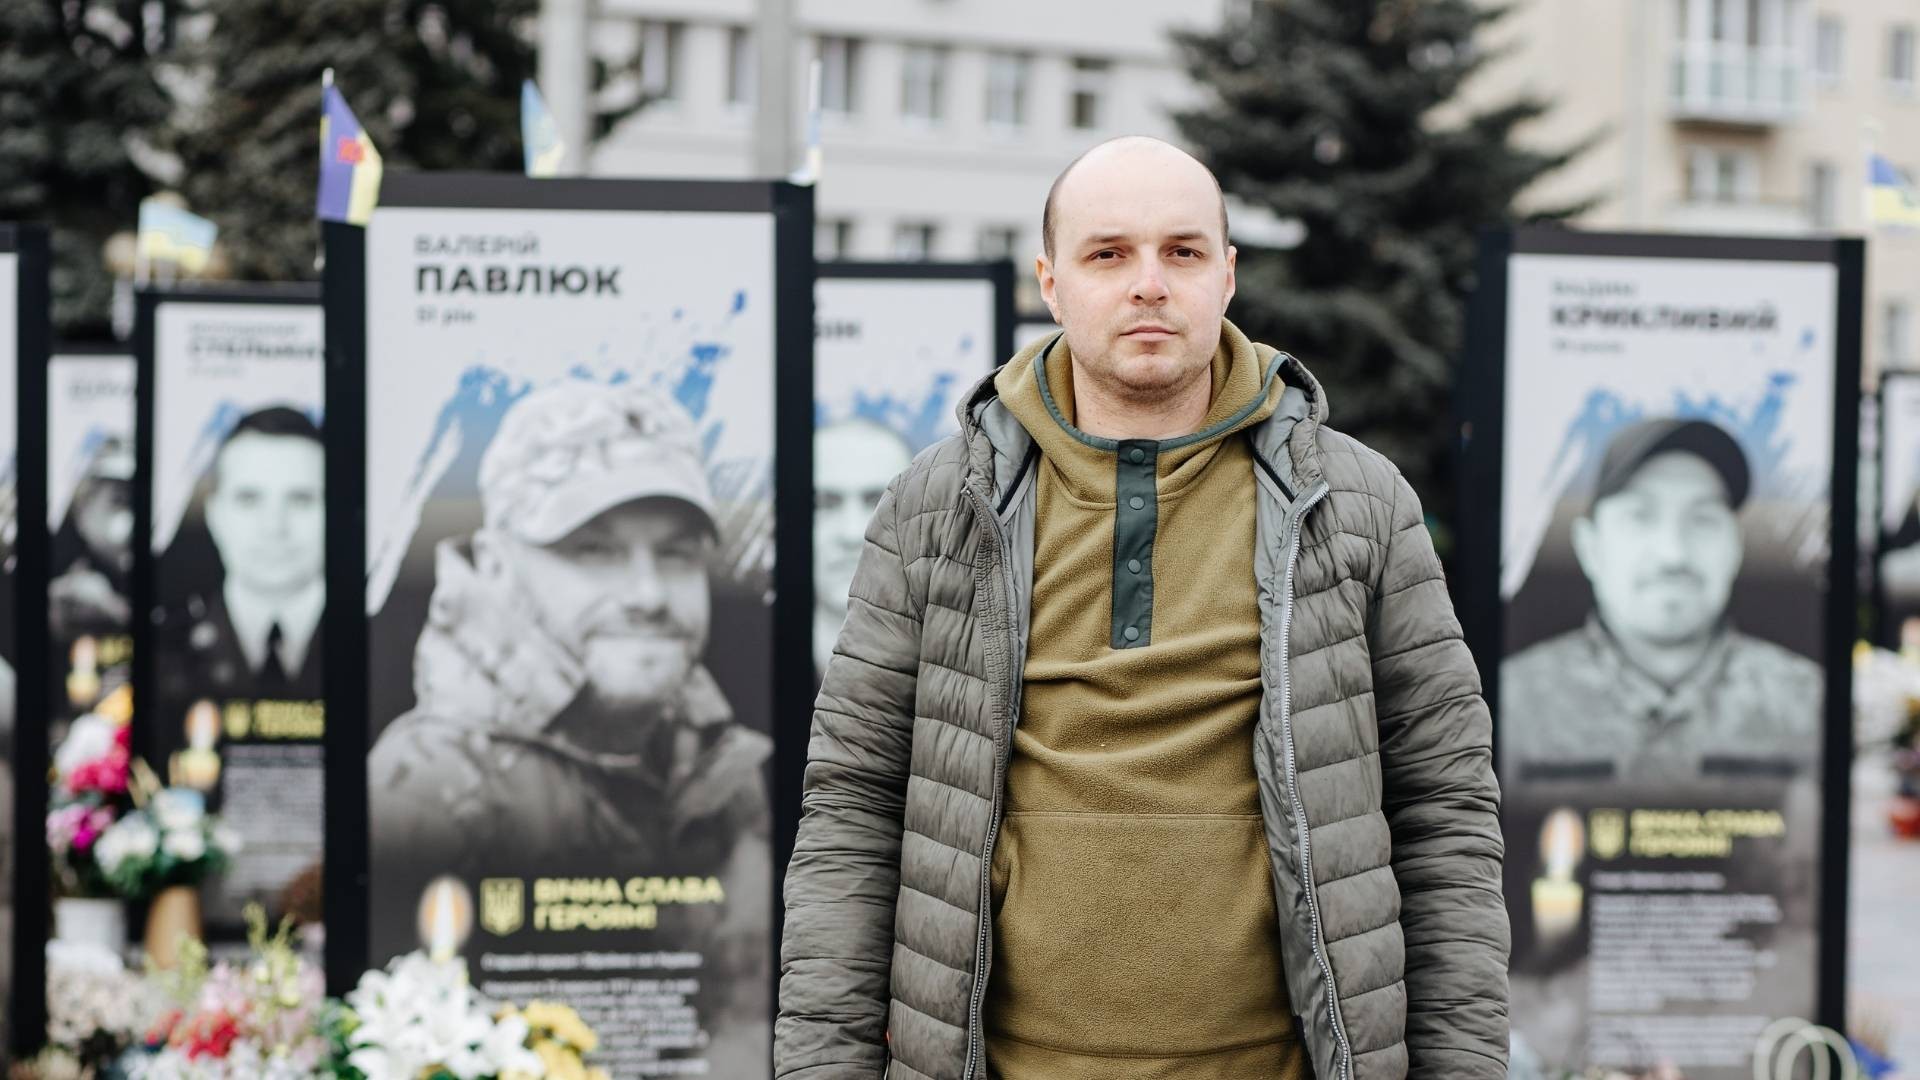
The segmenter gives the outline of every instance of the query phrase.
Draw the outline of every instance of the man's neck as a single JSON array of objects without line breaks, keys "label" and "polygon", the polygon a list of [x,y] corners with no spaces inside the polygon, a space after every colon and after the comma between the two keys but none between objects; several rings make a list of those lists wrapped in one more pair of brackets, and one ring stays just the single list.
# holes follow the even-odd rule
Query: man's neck
[{"label": "man's neck", "polygon": [[1117,440],[1166,440],[1190,434],[1201,429],[1212,404],[1212,368],[1202,366],[1187,382],[1151,398],[1096,379],[1075,356],[1071,364],[1074,381],[1074,426],[1090,435]]}]

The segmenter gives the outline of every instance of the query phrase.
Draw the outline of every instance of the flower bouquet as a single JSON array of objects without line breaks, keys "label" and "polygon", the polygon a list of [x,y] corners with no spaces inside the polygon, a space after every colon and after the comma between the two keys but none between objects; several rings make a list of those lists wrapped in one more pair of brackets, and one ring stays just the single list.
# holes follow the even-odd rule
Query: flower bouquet
[{"label": "flower bouquet", "polygon": [[205,947],[194,940],[184,943],[177,968],[170,971],[149,970],[149,980],[164,990],[169,1006],[146,1032],[143,1051],[132,1056],[126,1072],[135,1080],[294,1080],[321,1075],[330,1049],[317,1024],[323,1011],[323,977],[293,947],[289,925],[268,937],[263,910],[254,905],[247,910],[252,958],[244,966],[222,963],[208,968]]},{"label": "flower bouquet", "polygon": [[471,988],[463,961],[435,961],[420,951],[396,959],[386,971],[368,972],[333,1015],[329,1032],[335,1055],[328,1076],[352,1080],[608,1080],[604,1070],[585,1066],[582,1057],[597,1047],[597,1037],[570,1007],[534,1001],[523,1010],[495,1007]]},{"label": "flower bouquet", "polygon": [[198,884],[203,879],[224,869],[240,848],[239,836],[215,815],[206,813],[203,795],[192,790],[171,788],[157,791],[140,806],[113,822],[95,843],[94,862],[102,878],[120,895],[132,898],[152,897],[169,886]]},{"label": "flower bouquet", "polygon": [[77,717],[55,752],[46,833],[60,895],[71,897],[103,897],[114,891],[98,863],[97,843],[127,809],[130,797],[130,730],[127,724],[96,712]]}]

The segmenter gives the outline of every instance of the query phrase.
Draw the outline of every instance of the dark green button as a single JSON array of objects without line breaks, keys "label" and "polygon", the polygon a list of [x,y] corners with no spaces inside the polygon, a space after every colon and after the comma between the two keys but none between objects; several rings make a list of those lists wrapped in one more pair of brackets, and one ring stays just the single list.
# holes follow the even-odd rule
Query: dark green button
[{"label": "dark green button", "polygon": [[1129,626],[1124,629],[1123,634],[1124,638],[1129,642],[1138,640],[1140,633],[1136,627]]},{"label": "dark green button", "polygon": [[1130,451],[1130,458],[1132,462],[1137,463],[1143,462],[1145,457],[1145,452],[1139,448],[1135,448]]},{"label": "dark green button", "polygon": [[1144,508],[1144,498],[1136,496],[1129,499],[1129,505],[1131,509],[1140,510]]},{"label": "dark green button", "polygon": [[1133,559],[1128,562],[1127,567],[1130,572],[1136,574],[1140,573],[1142,569],[1142,563],[1137,559]]}]

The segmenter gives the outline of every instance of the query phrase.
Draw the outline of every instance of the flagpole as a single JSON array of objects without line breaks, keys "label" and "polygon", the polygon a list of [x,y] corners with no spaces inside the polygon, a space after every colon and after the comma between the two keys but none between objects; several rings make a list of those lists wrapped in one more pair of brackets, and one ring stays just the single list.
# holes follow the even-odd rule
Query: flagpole
[{"label": "flagpole", "polygon": [[[317,247],[314,268],[316,274],[324,273],[325,260],[324,239],[324,222],[316,220],[317,237],[316,242]],[[323,127],[326,107],[324,94],[334,86],[334,69],[329,66],[323,69],[322,80],[322,107]],[[323,140],[320,152],[323,169],[326,147]]]}]

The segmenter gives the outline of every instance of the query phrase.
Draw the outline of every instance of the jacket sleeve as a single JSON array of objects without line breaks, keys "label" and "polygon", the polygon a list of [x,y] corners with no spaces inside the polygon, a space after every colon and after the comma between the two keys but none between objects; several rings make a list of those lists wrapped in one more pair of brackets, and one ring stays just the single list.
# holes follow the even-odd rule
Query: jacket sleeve
[{"label": "jacket sleeve", "polygon": [[1499,793],[1492,766],[1491,721],[1472,656],[1466,646],[1414,491],[1396,471],[1388,535],[1368,628],[1384,788],[1383,803],[1391,834],[1392,866],[1402,897],[1400,922],[1405,941],[1409,1080],[1501,1080],[1507,1075],[1509,927],[1502,890],[1503,842],[1499,819]]},{"label": "jacket sleeve", "polygon": [[775,1076],[784,1080],[880,1080],[887,1061],[886,1033],[900,853],[921,640],[921,605],[911,597],[900,537],[896,480],[876,509],[850,592],[848,614],[818,694],[809,743],[800,824],[785,883],[785,920],[774,1052]]}]

